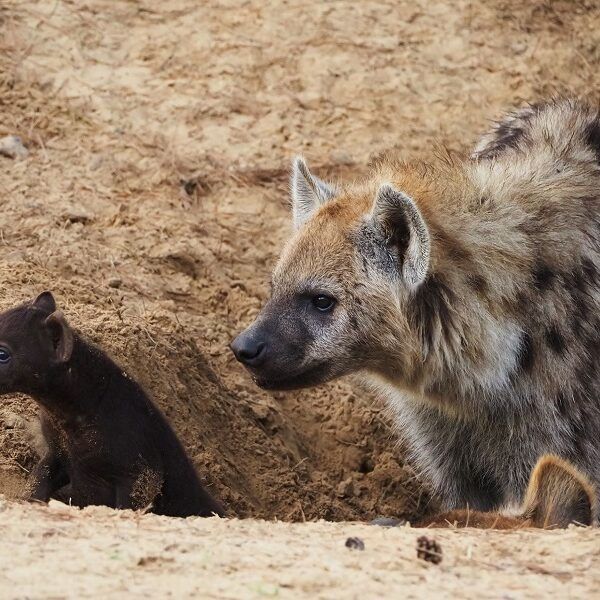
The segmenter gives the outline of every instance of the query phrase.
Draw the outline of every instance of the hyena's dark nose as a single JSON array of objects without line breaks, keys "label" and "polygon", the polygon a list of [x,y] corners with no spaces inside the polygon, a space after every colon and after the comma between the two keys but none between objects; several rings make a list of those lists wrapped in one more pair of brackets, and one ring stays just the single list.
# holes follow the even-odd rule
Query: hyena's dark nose
[{"label": "hyena's dark nose", "polygon": [[252,367],[256,367],[263,363],[266,356],[266,343],[253,335],[249,332],[242,332],[231,344],[231,348],[237,360],[245,365]]}]

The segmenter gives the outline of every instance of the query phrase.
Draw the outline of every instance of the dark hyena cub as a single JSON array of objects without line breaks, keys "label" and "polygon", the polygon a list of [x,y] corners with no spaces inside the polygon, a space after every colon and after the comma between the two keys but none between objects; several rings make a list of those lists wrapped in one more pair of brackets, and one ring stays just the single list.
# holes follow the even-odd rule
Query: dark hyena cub
[{"label": "dark hyena cub", "polygon": [[223,514],[222,508],[202,486],[192,464],[175,434],[163,416],[137,384],[101,350],[85,341],[67,323],[50,292],[44,292],[33,301],[0,314],[0,394],[21,392],[32,396],[40,407],[42,431],[48,450],[32,472],[30,498],[45,501],[56,494],[77,506],[102,505],[118,508],[144,508],[150,504],[157,514],[179,516]]},{"label": "dark hyena cub", "polygon": [[282,389],[314,385],[356,371],[386,394],[401,433],[408,439],[415,462],[450,507],[466,506],[485,510],[521,502],[531,471],[539,457],[550,452],[570,461],[598,486],[600,482],[600,119],[599,110],[568,100],[534,106],[510,116],[482,140],[471,160],[443,156],[428,163],[406,163],[389,156],[376,160],[367,179],[335,189],[314,177],[300,158],[293,163],[292,196],[295,232],[274,270],[272,296],[255,322],[233,342],[232,349],[263,388]]}]

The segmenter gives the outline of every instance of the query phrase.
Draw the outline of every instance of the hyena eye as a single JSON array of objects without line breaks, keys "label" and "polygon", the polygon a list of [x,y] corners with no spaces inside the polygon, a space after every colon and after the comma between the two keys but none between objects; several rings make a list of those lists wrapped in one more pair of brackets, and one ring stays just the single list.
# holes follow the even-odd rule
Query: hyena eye
[{"label": "hyena eye", "polygon": [[336,301],[335,299],[326,295],[320,294],[312,298],[312,303],[314,307],[318,310],[322,312],[327,312],[331,310],[334,306]]},{"label": "hyena eye", "polygon": [[6,348],[0,347],[0,364],[7,364],[11,359],[11,355],[9,351]]}]

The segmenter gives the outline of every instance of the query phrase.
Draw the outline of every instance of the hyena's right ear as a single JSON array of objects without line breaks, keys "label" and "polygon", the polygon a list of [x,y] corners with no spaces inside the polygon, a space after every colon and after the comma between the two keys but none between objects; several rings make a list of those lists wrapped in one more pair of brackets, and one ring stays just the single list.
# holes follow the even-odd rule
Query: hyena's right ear
[{"label": "hyena's right ear", "polygon": [[302,157],[296,156],[293,161],[290,184],[293,213],[293,220],[295,229],[299,229],[308,219],[317,208],[335,196],[335,190],[333,187],[311,174],[305,162]]},{"label": "hyena's right ear", "polygon": [[553,455],[546,455],[540,458],[532,473],[525,498],[523,516],[529,519],[533,527],[548,528],[563,528],[572,523],[584,525],[592,525],[598,517],[598,505],[597,496],[592,485],[585,476],[569,463]]},{"label": "hyena's right ear", "polygon": [[372,218],[375,224],[383,230],[389,247],[393,247],[401,265],[403,278],[410,287],[416,287],[424,281],[427,276],[429,268],[431,244],[429,231],[422,215],[414,200],[406,194],[396,189],[390,183],[385,183],[378,189],[372,212]]}]

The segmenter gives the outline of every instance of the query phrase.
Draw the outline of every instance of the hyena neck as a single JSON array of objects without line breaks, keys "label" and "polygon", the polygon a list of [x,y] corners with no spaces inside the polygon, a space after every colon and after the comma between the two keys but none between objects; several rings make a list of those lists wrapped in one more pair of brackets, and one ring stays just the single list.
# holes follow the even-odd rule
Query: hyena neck
[{"label": "hyena neck", "polygon": [[66,422],[76,419],[80,420],[87,416],[94,417],[99,406],[116,379],[124,377],[121,369],[102,351],[75,334],[72,356],[67,364],[63,365],[48,377],[46,386],[32,394],[35,400],[51,415],[55,418]]},{"label": "hyena neck", "polygon": [[453,196],[452,184],[436,192],[434,183],[428,187],[428,192],[419,205],[426,218],[431,238],[431,261],[429,274],[419,287],[411,292],[405,301],[407,319],[417,350],[408,371],[402,375],[408,389],[442,403],[453,403],[490,396],[496,398],[511,387],[511,376],[517,367],[519,351],[522,340],[522,327],[515,317],[521,284],[518,274],[512,273],[509,265],[522,265],[526,259],[520,248],[526,247],[520,234],[498,216],[488,213],[483,221],[473,207],[480,203],[479,193],[474,185],[465,186],[465,176],[457,174],[461,196],[457,202],[448,202],[448,195]]}]

